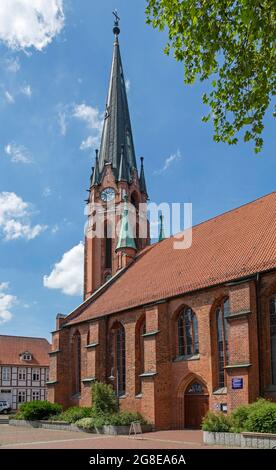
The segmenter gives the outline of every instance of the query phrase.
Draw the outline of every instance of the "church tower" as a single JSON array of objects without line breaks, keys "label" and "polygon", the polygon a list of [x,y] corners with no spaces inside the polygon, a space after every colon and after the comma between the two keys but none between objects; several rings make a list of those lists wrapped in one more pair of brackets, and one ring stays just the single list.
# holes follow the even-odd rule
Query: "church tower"
[{"label": "church tower", "polygon": [[[118,39],[120,32],[118,15],[114,12],[115,18],[113,32],[115,37],[114,42],[112,66],[102,134],[100,150],[96,152],[95,166],[92,170],[90,181],[88,204],[88,224],[85,237],[84,284],[84,299],[87,298],[121,269],[134,259],[137,254],[150,242],[149,225],[145,214],[141,216],[140,206],[145,207],[148,198],[144,168],[143,157],[141,163],[140,176],[137,167],[126,88]],[[138,228],[141,223],[144,227],[142,234]],[[135,229],[130,227],[130,217]],[[125,228],[129,229],[127,234]]]}]

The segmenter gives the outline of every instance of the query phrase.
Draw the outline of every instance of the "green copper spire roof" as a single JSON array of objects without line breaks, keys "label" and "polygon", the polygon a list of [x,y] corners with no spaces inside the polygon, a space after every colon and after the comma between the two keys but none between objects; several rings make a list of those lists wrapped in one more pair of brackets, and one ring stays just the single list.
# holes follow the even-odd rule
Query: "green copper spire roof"
[{"label": "green copper spire roof", "polygon": [[160,242],[166,238],[165,235],[163,220],[164,222],[164,216],[162,215],[160,215],[160,225],[159,238],[159,242]]},{"label": "green copper spire roof", "polygon": [[133,169],[137,169],[130,117],[124,76],[119,44],[118,37],[120,32],[119,23],[119,18],[116,11],[115,18],[115,22],[113,30],[115,38],[112,65],[109,89],[107,100],[99,158],[99,174],[100,178],[107,163],[112,164],[112,169],[116,180],[118,181],[121,156],[121,146],[124,145],[124,164],[128,180],[130,182],[131,173]]},{"label": "green copper spire roof", "polygon": [[145,158],[141,157],[141,168],[139,182],[140,180],[140,186],[141,192],[145,193],[146,195],[148,194],[147,191],[145,176],[144,169],[144,159]]},{"label": "green copper spire roof", "polygon": [[136,251],[138,250],[137,249],[133,232],[131,225],[129,222],[129,215],[128,198],[129,197],[125,196],[124,210],[122,215],[120,232],[116,249],[116,252],[121,249],[128,248],[132,248]]}]

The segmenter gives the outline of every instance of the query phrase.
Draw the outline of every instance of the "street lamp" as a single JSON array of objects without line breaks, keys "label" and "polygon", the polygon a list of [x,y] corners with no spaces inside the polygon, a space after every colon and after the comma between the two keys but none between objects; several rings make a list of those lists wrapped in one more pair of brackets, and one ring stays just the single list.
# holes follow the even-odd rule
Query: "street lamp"
[{"label": "street lamp", "polygon": [[116,372],[116,378],[114,375],[114,368],[111,369],[111,374],[109,378],[109,380],[113,382],[113,385],[116,379],[116,392],[117,404],[118,412],[120,408],[119,395],[119,383],[118,376],[119,378],[118,372],[118,368]]}]

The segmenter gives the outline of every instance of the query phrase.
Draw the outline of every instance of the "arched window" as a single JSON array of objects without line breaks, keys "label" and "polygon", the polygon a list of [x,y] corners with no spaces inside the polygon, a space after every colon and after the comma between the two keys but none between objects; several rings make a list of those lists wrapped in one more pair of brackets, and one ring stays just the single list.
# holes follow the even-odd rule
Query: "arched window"
[{"label": "arched window", "polygon": [[144,335],[146,332],[146,325],[145,318],[143,318],[142,321],[138,322],[137,328],[136,331],[136,370],[137,377],[136,378],[136,393],[137,395],[141,393],[142,391],[142,380],[140,376],[142,374],[145,372],[145,368],[144,347]]},{"label": "arched window", "polygon": [[271,363],[271,383],[276,386],[276,293],[270,300],[269,304],[270,322],[270,343]]},{"label": "arched window", "polygon": [[228,351],[228,326],[227,317],[229,314],[229,298],[223,300],[219,306],[216,311],[216,319],[217,341],[217,347],[218,381],[218,387],[222,388],[226,387],[226,376],[225,367],[228,363],[229,356]]},{"label": "arched window", "polygon": [[198,326],[197,318],[194,312],[189,308],[185,308],[180,314],[178,318],[178,353],[180,356],[193,355],[199,353]]},{"label": "arched window", "polygon": [[112,269],[112,233],[111,228],[106,222],[105,227],[105,231],[104,235],[105,239],[105,268],[110,269]]},{"label": "arched window", "polygon": [[125,329],[121,323],[116,323],[110,332],[109,341],[110,346],[109,351],[110,375],[110,379],[114,381],[115,378],[114,386],[116,387],[117,395],[121,396],[125,394],[126,386],[126,365],[125,342]]},{"label": "arched window", "polygon": [[81,337],[79,332],[78,331],[74,334],[72,342],[72,360],[73,358],[72,371],[73,376],[72,378],[73,394],[79,394],[81,390]]},{"label": "arched window", "polygon": [[116,347],[117,371],[118,391],[118,395],[120,396],[125,394],[126,384],[126,368],[125,345],[125,330],[122,324],[117,328],[116,337]]}]

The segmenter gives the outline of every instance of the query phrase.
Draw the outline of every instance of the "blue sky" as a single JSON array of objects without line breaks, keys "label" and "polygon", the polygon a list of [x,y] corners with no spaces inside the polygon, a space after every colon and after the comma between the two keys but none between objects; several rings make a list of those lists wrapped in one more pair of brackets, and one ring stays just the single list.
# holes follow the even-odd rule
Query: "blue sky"
[{"label": "blue sky", "polygon": [[[261,155],[255,156],[252,146],[241,143],[234,147],[213,143],[211,124],[203,124],[200,119],[207,111],[201,100],[202,93],[208,88],[208,84],[184,85],[182,65],[162,54],[167,37],[145,24],[144,3],[139,0],[106,0],[99,2],[88,0],[50,0],[52,5],[62,5],[65,18],[60,15],[52,24],[51,30],[39,30],[29,10],[18,11],[28,28],[13,32],[14,20],[13,0],[1,0],[0,11],[0,296],[0,333],[49,337],[55,325],[55,317],[58,312],[67,313],[80,303],[80,280],[76,280],[77,272],[81,265],[81,242],[83,238],[84,206],[96,141],[99,137],[99,125],[105,104],[110,71],[113,41],[111,12],[116,7],[121,15],[121,31],[120,40],[125,76],[129,85],[128,95],[137,157],[144,156],[148,189],[152,202],[193,202],[193,224],[195,224],[275,190],[275,151],[271,113],[267,114],[264,133],[265,145]],[[51,277],[50,275],[66,253],[62,263]],[[48,276],[48,288],[43,285],[43,276]],[[49,9],[49,0],[40,2]],[[28,0],[21,0],[25,6],[32,3]],[[47,14],[50,22],[52,10],[47,10]],[[67,277],[66,269],[72,270]]]}]

